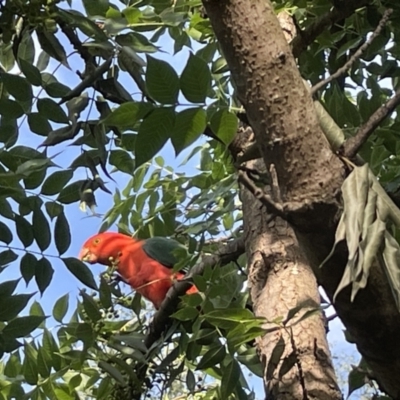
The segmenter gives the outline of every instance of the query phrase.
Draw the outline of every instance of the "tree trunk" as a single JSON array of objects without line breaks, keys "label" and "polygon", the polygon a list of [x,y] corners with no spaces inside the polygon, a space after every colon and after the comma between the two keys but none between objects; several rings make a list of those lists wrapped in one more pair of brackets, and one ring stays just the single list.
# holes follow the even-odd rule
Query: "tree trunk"
[{"label": "tree trunk", "polygon": [[[268,169],[274,163],[283,200],[285,217],[291,224],[301,247],[321,284],[332,299],[347,261],[347,250],[345,245],[339,246],[335,254],[323,268],[318,267],[332,249],[338,218],[341,212],[340,191],[346,172],[341,160],[332,152],[318,124],[311,98],[304,85],[289,47],[280,28],[270,0],[202,0],[229,66],[239,98],[245,108],[264,162]],[[367,287],[358,294],[354,302],[350,303],[349,290],[343,290],[336,299],[335,306],[339,316],[357,344],[359,350],[374,373],[381,388],[394,398],[400,398],[400,347],[397,340],[400,329],[400,318],[387,281],[382,271],[376,266],[371,269]],[[272,232],[267,235],[265,222],[258,240],[255,235],[252,242],[248,241],[250,258],[267,251],[265,245],[278,249],[276,254],[268,247],[269,259],[282,260],[282,246]],[[273,277],[275,261],[267,265],[264,257],[261,268],[252,266],[253,274],[263,279]],[[297,258],[289,259],[287,268],[278,267],[280,278],[290,279],[291,263],[297,262]],[[277,293],[273,287],[262,291],[262,299],[269,293]],[[247,221],[248,230],[255,228],[253,219]],[[261,238],[265,243],[260,247],[256,247]],[[248,201],[255,203],[254,199],[244,197]],[[286,249],[287,255],[296,254]],[[302,275],[308,273],[304,266]],[[283,287],[283,282],[275,284]],[[252,293],[256,295],[253,284]]]},{"label": "tree trunk", "polygon": [[[287,222],[278,217],[268,222],[270,216],[260,202],[254,200],[254,195],[242,187],[241,192],[248,264],[249,284],[255,314],[269,321],[277,321],[279,317],[286,319],[289,311],[300,304],[306,304],[284,327],[281,323],[279,329],[265,335],[257,343],[265,371],[264,378],[266,398],[270,400],[297,399],[342,399],[333,368],[322,313],[319,312],[298,322],[306,311],[319,307],[320,299],[316,279],[299,247],[293,231]],[[260,169],[264,164],[260,161],[247,163],[248,167]],[[277,327],[277,323],[266,323],[266,329]]]}]

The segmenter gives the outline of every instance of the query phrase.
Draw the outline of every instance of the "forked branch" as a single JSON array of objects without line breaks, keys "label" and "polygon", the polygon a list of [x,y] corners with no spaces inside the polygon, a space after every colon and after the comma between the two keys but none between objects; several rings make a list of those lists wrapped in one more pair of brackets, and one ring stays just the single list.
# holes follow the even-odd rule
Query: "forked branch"
[{"label": "forked branch", "polygon": [[362,146],[368,139],[369,137],[384,119],[388,117],[400,103],[400,88],[395,93],[395,95],[384,104],[377,109],[370,117],[366,123],[365,123],[359,128],[354,137],[349,138],[344,144],[343,149],[343,155],[348,158],[353,158],[357,153]]},{"label": "forked branch", "polygon": [[357,50],[344,65],[340,68],[334,73],[327,78],[325,80],[321,81],[311,88],[311,95],[313,95],[334,80],[345,74],[352,66],[354,62],[358,60],[373,41],[377,37],[378,37],[384,27],[386,26],[393,11],[392,9],[387,9],[384,13],[376,29],[364,44],[357,49]]}]

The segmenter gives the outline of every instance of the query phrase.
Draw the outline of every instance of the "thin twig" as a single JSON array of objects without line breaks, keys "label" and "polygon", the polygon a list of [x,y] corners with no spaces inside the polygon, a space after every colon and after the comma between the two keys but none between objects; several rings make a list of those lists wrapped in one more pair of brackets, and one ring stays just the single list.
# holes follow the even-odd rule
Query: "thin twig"
[{"label": "thin twig", "polygon": [[384,104],[377,109],[370,117],[366,123],[365,123],[359,128],[354,137],[349,138],[343,145],[343,156],[349,158],[353,158],[357,153],[362,146],[373,132],[384,119],[389,116],[400,103],[400,88],[395,93],[395,95]]},{"label": "thin twig", "polygon": [[89,66],[94,69],[97,65],[95,58],[90,52],[88,48],[84,46],[75,31],[60,17],[56,17],[56,21],[65,35],[67,37],[74,48],[85,62],[86,66],[90,68]]},{"label": "thin twig", "polygon": [[334,80],[345,74],[352,66],[354,62],[358,60],[374,40],[377,36],[378,37],[382,30],[386,25],[394,9],[387,9],[384,13],[378,25],[375,30],[365,43],[355,52],[345,64],[334,73],[327,78],[321,81],[311,88],[310,92],[312,96],[321,89],[327,85]]},{"label": "thin twig", "polygon": [[267,209],[270,213],[283,218],[286,219],[286,217],[283,206],[281,203],[274,202],[272,198],[260,188],[256,186],[252,180],[251,180],[246,172],[241,170],[242,171],[238,171],[238,178],[241,183],[259,200],[265,205]]},{"label": "thin twig", "polygon": [[326,317],[326,322],[330,322],[334,320],[334,319],[338,317],[338,316],[335,312],[334,314],[330,315],[332,316]]},{"label": "thin twig", "polygon": [[291,43],[293,56],[297,58],[318,36],[337,22],[347,18],[353,14],[355,10],[364,6],[371,2],[368,0],[355,0],[353,1],[348,0],[341,2],[343,5],[339,8],[335,8],[317,19],[309,26],[298,34]]}]

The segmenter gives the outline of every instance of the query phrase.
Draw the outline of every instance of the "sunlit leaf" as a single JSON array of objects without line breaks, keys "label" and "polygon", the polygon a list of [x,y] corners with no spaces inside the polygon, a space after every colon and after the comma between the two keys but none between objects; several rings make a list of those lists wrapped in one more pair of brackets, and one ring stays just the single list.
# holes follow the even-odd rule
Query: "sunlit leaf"
[{"label": "sunlit leaf", "polygon": [[67,312],[69,303],[69,294],[65,294],[56,301],[53,308],[53,316],[55,320],[61,323]]},{"label": "sunlit leaf", "polygon": [[190,54],[189,58],[180,78],[180,87],[185,98],[192,103],[204,103],[208,92],[210,88],[211,76],[208,66],[204,60],[196,55]]},{"label": "sunlit leaf", "polygon": [[220,138],[227,146],[231,142],[235,135],[237,131],[238,125],[238,118],[232,113],[227,110],[220,109],[213,115],[210,122],[211,128],[217,137]]},{"label": "sunlit leaf", "polygon": [[177,155],[184,149],[192,144],[205,130],[207,121],[206,120],[207,116],[205,111],[201,108],[190,108],[182,111],[176,114],[175,125],[172,134],[171,138],[175,151]]}]

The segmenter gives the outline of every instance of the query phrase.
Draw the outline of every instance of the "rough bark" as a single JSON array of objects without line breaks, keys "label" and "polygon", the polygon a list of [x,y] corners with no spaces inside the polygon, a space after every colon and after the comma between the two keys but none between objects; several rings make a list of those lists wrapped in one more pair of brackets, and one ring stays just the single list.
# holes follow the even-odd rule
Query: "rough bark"
[{"label": "rough bark", "polygon": [[[343,165],[331,150],[317,122],[311,99],[302,81],[289,47],[284,38],[270,1],[266,0],[202,0],[205,7],[230,68],[239,98],[245,108],[266,166],[275,164],[283,200],[296,206],[298,210],[288,216],[300,244],[316,274],[331,299],[343,272],[347,257],[346,249],[343,245],[322,270],[318,267],[332,248],[338,217],[341,211],[340,200],[340,188],[345,176]],[[350,303],[349,290],[344,290],[337,298],[335,306],[339,316],[357,344],[359,350],[373,370],[376,378],[382,389],[396,399],[400,399],[400,347],[397,340],[400,329],[400,319],[383,272],[376,266],[371,272],[367,287],[358,294],[354,302]]]},{"label": "rough bark", "polygon": [[[264,378],[266,398],[270,400],[315,399],[343,399],[338,387],[327,341],[323,317],[321,312],[298,322],[304,313],[319,306],[320,300],[316,279],[299,247],[293,231],[285,220],[278,218],[270,221],[264,207],[258,201],[254,202],[253,194],[242,186],[241,193],[248,264],[249,286],[255,314],[272,321],[280,317],[286,318],[289,310],[303,303],[308,303],[310,307],[305,307],[283,327],[260,338],[257,343],[265,373]],[[247,163],[248,167],[262,169],[262,160]],[[282,353],[278,359],[273,355],[284,342]],[[266,328],[277,328],[275,323],[267,323]]]}]

